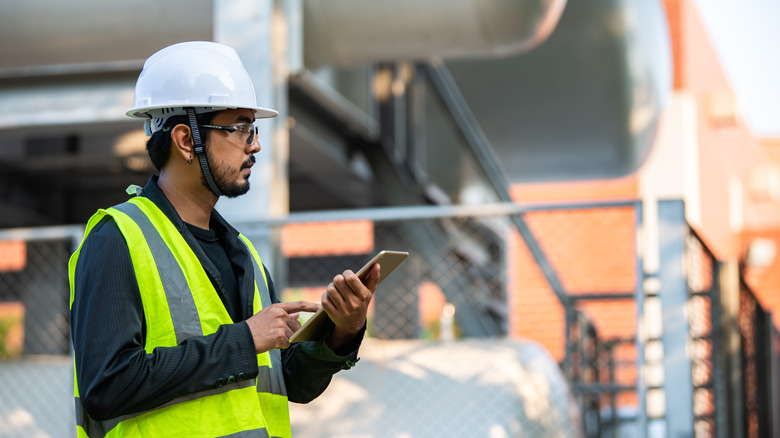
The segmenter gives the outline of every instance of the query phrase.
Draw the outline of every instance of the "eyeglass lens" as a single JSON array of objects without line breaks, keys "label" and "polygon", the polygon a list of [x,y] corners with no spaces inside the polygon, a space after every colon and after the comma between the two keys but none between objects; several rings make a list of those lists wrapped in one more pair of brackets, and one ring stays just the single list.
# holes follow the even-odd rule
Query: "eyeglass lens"
[{"label": "eyeglass lens", "polygon": [[246,140],[247,144],[251,144],[253,143],[256,136],[259,135],[259,127],[258,127],[254,125],[248,125],[247,128],[249,132],[249,135]]}]

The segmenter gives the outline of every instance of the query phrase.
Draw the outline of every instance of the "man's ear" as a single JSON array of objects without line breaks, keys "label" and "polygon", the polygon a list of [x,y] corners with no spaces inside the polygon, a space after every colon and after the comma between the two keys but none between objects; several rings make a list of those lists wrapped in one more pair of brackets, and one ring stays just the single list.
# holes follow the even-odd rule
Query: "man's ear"
[{"label": "man's ear", "polygon": [[171,141],[173,148],[173,153],[180,155],[185,161],[191,162],[193,155],[193,150],[194,146],[190,128],[184,124],[178,124],[171,129]]}]

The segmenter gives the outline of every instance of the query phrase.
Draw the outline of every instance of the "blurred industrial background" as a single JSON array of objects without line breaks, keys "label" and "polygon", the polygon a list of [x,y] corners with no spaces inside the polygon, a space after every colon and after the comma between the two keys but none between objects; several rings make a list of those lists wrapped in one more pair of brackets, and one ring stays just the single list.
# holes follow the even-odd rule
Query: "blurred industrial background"
[{"label": "blurred industrial background", "polygon": [[253,77],[260,104],[279,110],[281,116],[264,122],[251,191],[240,199],[220,201],[216,208],[254,242],[286,300],[317,300],[334,273],[360,266],[380,249],[408,250],[412,256],[377,291],[358,367],[336,375],[329,391],[309,405],[291,406],[294,437],[757,437],[780,436],[780,259],[780,138],[760,138],[749,131],[693,0],[372,0],[175,0],[165,1],[31,0],[0,5],[0,437],[73,437],[73,374],[69,343],[67,259],[81,240],[84,222],[98,209],[125,201],[128,184],[143,185],[154,170],[146,154],[141,124],[125,117],[144,59],[165,45],[188,40],[212,40],[235,47]]}]

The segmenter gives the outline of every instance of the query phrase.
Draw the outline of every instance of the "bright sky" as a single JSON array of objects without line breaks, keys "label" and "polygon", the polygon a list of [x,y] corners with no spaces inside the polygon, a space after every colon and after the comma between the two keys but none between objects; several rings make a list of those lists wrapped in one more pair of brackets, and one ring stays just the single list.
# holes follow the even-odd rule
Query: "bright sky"
[{"label": "bright sky", "polygon": [[737,96],[741,111],[750,128],[756,135],[780,137],[780,0],[693,0],[699,10],[726,73]]}]

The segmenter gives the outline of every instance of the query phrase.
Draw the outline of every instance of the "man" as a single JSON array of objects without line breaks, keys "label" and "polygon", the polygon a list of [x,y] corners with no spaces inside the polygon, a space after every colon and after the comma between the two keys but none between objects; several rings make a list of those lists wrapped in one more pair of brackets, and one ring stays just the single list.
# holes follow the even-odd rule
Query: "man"
[{"label": "man", "polygon": [[235,197],[247,192],[255,153],[260,151],[254,119],[276,116],[277,112],[258,107],[250,78],[233,48],[210,42],[186,42],[167,47],[148,58],[138,79],[130,116],[144,118],[149,141],[146,148],[160,175],[151,177],[145,187],[127,189],[137,195],[121,205],[97,212],[89,221],[82,244],[70,259],[71,324],[76,382],[76,413],[78,436],[231,436],[290,437],[288,401],[307,403],[323,392],[334,373],[354,365],[365,328],[366,312],[377,283],[380,268],[375,265],[364,285],[350,270],[336,276],[323,295],[321,304],[335,325],[320,341],[290,344],[289,337],[301,326],[297,319],[300,311],[316,312],[320,303],[280,303],[268,273],[251,243],[213,210],[219,196]]}]

